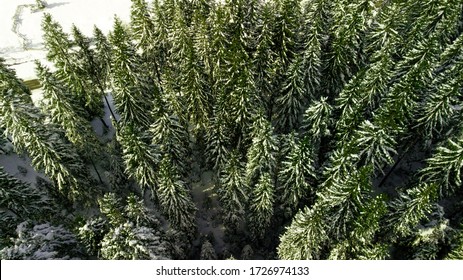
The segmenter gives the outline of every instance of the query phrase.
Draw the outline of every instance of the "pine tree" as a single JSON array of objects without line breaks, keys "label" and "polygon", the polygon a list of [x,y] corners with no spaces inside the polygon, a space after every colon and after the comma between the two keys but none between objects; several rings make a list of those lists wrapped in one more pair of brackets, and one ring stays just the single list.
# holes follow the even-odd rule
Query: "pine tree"
[{"label": "pine tree", "polygon": [[[22,153],[26,152],[32,161],[32,165],[36,170],[43,171],[55,183],[59,190],[69,197],[75,199],[79,197],[82,198],[89,194],[88,181],[88,173],[80,157],[74,147],[68,143],[65,143],[60,136],[64,132],[51,124],[43,124],[45,116],[40,113],[38,109],[33,105],[29,95],[29,91],[22,91],[23,87],[6,88],[2,85],[0,99],[0,126],[5,128],[5,132],[10,136],[17,151]],[[17,83],[12,80],[17,80],[16,75],[5,67],[2,62],[0,65],[1,73],[9,73],[9,79],[13,82],[3,84],[7,87],[9,83]]]},{"label": "pine tree", "polygon": [[77,229],[77,235],[80,241],[86,249],[87,252],[90,257],[95,257],[99,258],[101,247],[101,243],[104,237],[109,231],[109,227],[107,222],[104,218],[100,217],[95,217],[97,218],[92,218],[88,219],[85,223]]},{"label": "pine tree", "polygon": [[234,151],[229,156],[225,162],[226,162],[225,166],[221,169],[220,176],[220,184],[217,192],[220,200],[224,215],[224,220],[228,228],[233,229],[237,228],[244,220],[244,216],[246,209],[249,193],[249,191],[244,178],[244,164],[241,160],[238,152]]},{"label": "pine tree", "polygon": [[61,225],[54,226],[47,223],[34,225],[34,224],[27,222],[22,222],[17,229],[17,238],[13,239],[14,245],[4,248],[0,252],[1,259],[20,260],[49,260],[53,259],[57,260],[72,259],[79,259],[85,257],[83,249],[79,244],[75,235]]},{"label": "pine tree", "polygon": [[281,236],[278,248],[278,255],[280,259],[293,260],[316,259],[320,258],[322,253],[323,245],[328,239],[326,232],[326,224],[322,216],[323,215],[319,208],[321,206],[317,204],[310,208],[306,207],[295,215],[290,226],[286,228],[285,234]]},{"label": "pine tree", "polygon": [[171,257],[168,249],[169,245],[165,239],[163,232],[159,228],[159,224],[156,218],[143,204],[136,196],[132,194],[128,196],[126,205],[124,206],[120,199],[116,197],[114,193],[107,193],[99,200],[101,213],[110,221],[110,227],[109,231],[104,230],[104,224],[95,228],[96,232],[80,228],[86,238],[90,237],[90,241],[95,238],[101,238],[101,233],[105,234],[99,245],[102,259],[167,259]]},{"label": "pine tree", "polygon": [[418,224],[430,214],[433,208],[433,204],[440,198],[447,196],[455,192],[455,190],[461,186],[461,169],[463,165],[463,143],[458,137],[455,141],[451,139],[439,147],[431,158],[427,159],[427,166],[421,170],[419,181],[416,185],[405,190],[399,192],[399,197],[390,203],[392,210],[389,217],[389,223],[397,236],[406,236],[412,233]]},{"label": "pine tree", "polygon": [[264,2],[257,8],[260,8],[258,25],[257,30],[256,49],[252,56],[255,76],[254,78],[259,100],[261,100],[267,116],[271,118],[274,104],[274,98],[277,92],[275,80],[277,76],[277,71],[280,61],[277,59],[278,55],[274,49],[274,44],[273,40],[275,36],[274,31],[274,15],[273,4],[270,2]]},{"label": "pine tree", "polygon": [[290,207],[293,211],[298,209],[302,202],[310,201],[310,195],[314,195],[314,184],[317,177],[315,169],[314,158],[313,152],[310,141],[307,137],[299,140],[292,133],[288,142],[289,148],[286,157],[282,162],[278,177],[279,187],[279,196],[282,196],[279,199],[283,205]]},{"label": "pine tree", "polygon": [[[102,109],[101,103],[103,97],[111,113],[114,115],[111,108],[105,93],[106,83],[105,71],[108,62],[99,61],[98,54],[91,46],[91,41],[88,37],[84,36],[80,30],[73,24],[72,31],[73,39],[78,48],[74,54],[76,57],[76,67],[80,74],[81,78],[89,81],[85,84],[88,86],[87,90],[90,100],[89,102],[91,107],[96,109],[98,108]],[[109,49],[101,49],[106,48],[110,46],[103,46],[107,43],[106,39],[99,29],[95,27],[94,29],[94,33],[96,44],[96,48],[98,52],[109,52]],[[104,58],[110,60],[108,56]],[[98,115],[101,116],[103,112]]]},{"label": "pine tree", "polygon": [[258,239],[263,238],[266,232],[270,225],[274,210],[275,194],[275,188],[273,179],[268,171],[260,174],[260,177],[252,192],[251,196],[249,209],[250,211],[249,226],[253,235]]},{"label": "pine tree", "polygon": [[382,171],[385,165],[393,163],[393,156],[397,153],[394,148],[397,144],[394,138],[390,137],[387,130],[379,126],[376,126],[366,119],[360,126],[353,144],[359,153],[357,153],[364,165],[372,165],[374,169]]},{"label": "pine tree", "polygon": [[459,260],[463,259],[463,237],[461,229],[461,225],[460,224],[460,228],[456,233],[453,239],[451,251],[448,254],[446,258],[447,259],[455,260]]},{"label": "pine tree", "polygon": [[313,101],[306,110],[303,116],[304,122],[302,128],[307,131],[311,138],[317,142],[323,137],[331,135],[330,128],[332,125],[332,120],[331,116],[333,111],[333,107],[328,103],[327,97],[321,97],[319,101]]},{"label": "pine tree", "polygon": [[205,240],[202,245],[201,248],[200,259],[203,260],[215,260],[217,259],[217,255],[211,243],[207,240]]},{"label": "pine tree", "polygon": [[95,77],[99,77],[98,81],[101,86],[101,89],[107,89],[109,84],[111,64],[111,47],[106,37],[100,29],[96,26],[94,26],[93,33],[94,40],[95,44],[95,51],[94,56],[95,62],[97,66],[96,68],[100,71]]},{"label": "pine tree", "polygon": [[275,100],[276,110],[276,124],[280,131],[289,132],[298,127],[301,116],[303,107],[304,108],[309,96],[305,84],[304,65],[301,57],[297,56],[289,66],[285,75],[285,80],[282,87],[280,96]]},{"label": "pine tree", "polygon": [[273,132],[271,124],[261,115],[256,116],[252,130],[252,143],[247,153],[246,176],[247,183],[250,187],[254,186],[257,180],[265,173],[269,173],[272,178],[274,174],[276,163],[277,139]]},{"label": "pine tree", "polygon": [[69,35],[64,32],[60,24],[52,19],[51,14],[45,14],[42,23],[42,27],[44,40],[47,51],[47,59],[54,63],[57,69],[57,77],[69,87],[79,100],[79,105],[87,111],[88,115],[87,117],[100,116],[102,112],[101,101],[98,94],[95,96],[95,89],[91,87],[83,72],[79,68],[78,56],[76,56],[72,50],[73,44],[69,37]]},{"label": "pine tree", "polygon": [[117,139],[121,146],[122,152],[122,158],[124,161],[126,174],[130,177],[135,179],[139,186],[143,190],[150,189],[152,194],[154,198],[156,193],[154,190],[157,184],[156,182],[157,178],[157,169],[160,159],[158,148],[150,144],[150,136],[147,132],[142,132],[131,124],[124,127],[117,127]]},{"label": "pine tree", "polygon": [[0,219],[2,222],[0,228],[1,235],[0,244],[2,248],[9,243],[9,237],[12,237],[17,226],[21,222],[25,220],[42,220],[47,218],[50,218],[53,211],[53,205],[45,192],[35,188],[30,185],[20,181],[14,177],[9,175],[0,166]]},{"label": "pine tree", "polygon": [[358,0],[348,4],[343,1],[336,1],[334,5],[333,23],[329,47],[328,51],[326,55],[327,63],[325,71],[327,77],[324,84],[324,87],[329,96],[333,97],[337,95],[348,81],[358,70],[366,60],[361,52],[363,37],[362,33],[367,30],[371,18],[375,7],[375,1],[369,0]]},{"label": "pine tree", "polygon": [[92,128],[88,122],[80,116],[84,115],[83,109],[76,105],[75,97],[70,94],[68,89],[57,80],[47,67],[43,66],[40,62],[36,61],[36,69],[37,75],[41,82],[44,91],[43,104],[42,109],[44,113],[48,113],[51,117],[51,121],[61,126],[66,132],[67,138],[83,152],[88,155],[93,155],[97,154],[97,145],[98,141],[95,136]]},{"label": "pine tree", "polygon": [[207,87],[206,78],[204,74],[204,68],[201,63],[195,49],[192,33],[193,31],[191,27],[188,27],[178,8],[175,15],[175,22],[173,32],[174,41],[176,42],[175,46],[172,50],[171,60],[177,65],[173,78],[175,82],[180,84],[180,95],[184,97],[186,105],[187,119],[192,126],[193,124],[195,132],[203,130],[208,126],[210,114],[212,110],[210,93]]},{"label": "pine tree", "polygon": [[177,228],[190,234],[194,233],[196,227],[195,222],[195,216],[196,208],[193,202],[187,186],[185,182],[181,180],[176,165],[173,164],[169,156],[165,155],[163,158],[159,167],[158,182],[157,195],[162,212],[167,216],[174,228]]},{"label": "pine tree", "polygon": [[166,110],[161,110],[157,115],[157,119],[153,122],[149,128],[152,136],[152,144],[159,147],[159,150],[162,155],[168,155],[181,173],[183,175],[186,173],[188,164],[187,160],[190,153],[189,148],[189,139],[188,132],[176,115],[171,114]]},{"label": "pine tree", "polygon": [[101,256],[103,259],[120,260],[141,260],[145,259],[156,260],[164,260],[169,258],[167,250],[167,244],[165,244],[159,235],[154,229],[146,227],[135,227],[132,223],[126,222],[110,230],[108,234],[106,234],[101,243]]},{"label": "pine tree", "polygon": [[144,127],[148,127],[151,123],[150,111],[153,106],[154,88],[149,83],[142,71],[140,60],[135,48],[131,41],[128,32],[124,28],[120,19],[115,18],[114,29],[110,37],[110,41],[112,45],[111,59],[111,78],[114,89],[114,98],[116,109],[120,117],[120,122],[123,124],[131,123],[137,126]]}]

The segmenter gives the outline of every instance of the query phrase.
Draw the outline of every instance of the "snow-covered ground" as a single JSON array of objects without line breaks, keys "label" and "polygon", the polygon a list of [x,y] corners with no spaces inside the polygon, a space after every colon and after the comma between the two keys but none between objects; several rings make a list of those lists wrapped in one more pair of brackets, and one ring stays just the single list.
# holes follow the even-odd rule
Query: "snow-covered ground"
[{"label": "snow-covered ground", "polygon": [[94,25],[98,26],[102,31],[106,33],[112,28],[115,14],[124,21],[129,21],[131,0],[45,0],[46,8],[42,10],[35,10],[35,0],[0,0],[0,56],[6,59],[7,64],[16,70],[18,77],[25,79],[30,79],[35,77],[34,68],[34,60],[37,59],[44,61],[45,55],[42,36],[41,23],[44,13],[49,13],[57,21],[61,24],[65,32],[70,32],[73,23],[87,36],[91,36]]}]

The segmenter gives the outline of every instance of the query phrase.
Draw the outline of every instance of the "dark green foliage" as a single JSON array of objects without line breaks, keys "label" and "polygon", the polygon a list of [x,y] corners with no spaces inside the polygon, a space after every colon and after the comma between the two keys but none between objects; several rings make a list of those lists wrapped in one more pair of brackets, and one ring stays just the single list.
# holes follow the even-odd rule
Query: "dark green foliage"
[{"label": "dark green foliage", "polygon": [[225,166],[221,169],[220,178],[220,183],[218,191],[219,199],[220,199],[223,210],[225,224],[230,228],[237,228],[243,221],[249,194],[249,190],[245,181],[244,172],[244,164],[240,158],[240,156],[236,151],[230,154],[226,161]]},{"label": "dark green foliage", "polygon": [[[73,199],[86,197],[89,193],[87,171],[80,157],[74,147],[58,136],[64,132],[51,124],[43,125],[44,116],[39,111],[32,103],[29,96],[29,91],[23,91],[23,87],[10,87],[6,84],[1,88],[0,105],[0,126],[5,127],[6,133],[10,136],[17,151],[26,153],[31,158],[33,167],[44,172],[56,185],[62,193]],[[1,72],[10,73],[9,79],[14,83],[13,80],[17,79],[14,74],[7,70],[4,64],[0,64]]]},{"label": "dark green foliage", "polygon": [[4,169],[0,167],[0,217],[1,223],[0,230],[1,234],[0,245],[2,248],[9,243],[9,238],[13,236],[17,226],[21,222],[25,220],[36,220],[38,221],[50,218],[54,210],[52,201],[47,197],[47,193],[37,189],[28,184],[20,181],[14,177],[9,175],[2,170]]},{"label": "dark green foliage", "polygon": [[[411,0],[407,1],[337,0],[212,1],[208,0],[133,0],[128,23],[116,18],[107,38],[96,26],[91,39],[74,26],[67,32],[46,13],[42,23],[48,60],[54,64],[53,73],[39,63],[37,69],[44,97],[39,109],[32,102],[30,92],[0,58],[0,155],[7,161],[12,148],[46,177],[59,192],[50,187],[43,193],[0,172],[0,182],[8,187],[1,190],[2,247],[5,258],[82,257],[109,259],[219,258],[214,248],[224,248],[223,258],[242,255],[243,259],[266,258],[297,259],[424,259],[461,258],[461,230],[452,227],[461,223],[461,195],[463,158],[462,91],[463,74],[462,35],[463,2],[459,0]],[[50,215],[50,206],[71,197],[65,208],[76,220],[62,219],[57,227]],[[100,128],[91,119],[98,116],[104,124],[106,110],[110,112],[113,119],[100,136]],[[64,238],[42,240],[42,236],[56,229]],[[89,206],[96,201],[100,203],[100,212],[82,208],[80,201]],[[93,184],[95,175],[101,179],[97,189]],[[74,229],[79,241],[68,231]],[[39,249],[39,242],[45,243],[45,249]],[[95,170],[86,170],[89,162]]]},{"label": "dark green foliage", "polygon": [[142,69],[141,58],[136,52],[135,47],[130,39],[130,35],[118,18],[115,18],[114,29],[110,37],[110,41],[112,45],[111,56],[111,79],[114,90],[114,98],[116,109],[120,117],[120,121],[123,125],[132,124],[145,128],[151,124],[151,117],[149,113],[153,107],[155,94],[153,84],[149,82],[149,77]]},{"label": "dark green foliage", "polygon": [[17,232],[18,237],[13,240],[14,245],[1,249],[0,254],[2,259],[17,260],[49,260],[53,259],[57,260],[74,259],[79,259],[85,256],[82,248],[78,242],[76,236],[62,226],[53,226],[48,223],[34,225],[33,223],[25,222],[18,225]]},{"label": "dark green foliage", "polygon": [[196,227],[195,222],[195,218],[196,206],[195,206],[185,182],[181,180],[177,167],[167,155],[162,160],[159,167],[157,195],[159,200],[160,207],[174,227],[190,234],[194,233]]}]

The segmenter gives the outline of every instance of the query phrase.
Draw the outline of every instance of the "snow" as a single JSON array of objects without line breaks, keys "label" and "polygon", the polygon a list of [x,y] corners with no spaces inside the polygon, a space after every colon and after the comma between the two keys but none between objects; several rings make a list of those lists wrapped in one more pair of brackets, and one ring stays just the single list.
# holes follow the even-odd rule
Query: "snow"
[{"label": "snow", "polygon": [[[25,79],[30,79],[35,77],[33,60],[37,59],[45,63],[45,52],[42,38],[41,23],[44,13],[50,13],[52,18],[60,23],[64,31],[70,33],[73,22],[86,36],[92,36],[93,29],[94,25],[98,26],[104,33],[108,33],[112,27],[115,14],[123,21],[128,22],[130,18],[130,10],[131,0],[46,0],[47,6],[44,10],[36,11],[32,11],[35,4],[35,0],[3,0],[0,12],[0,57],[5,58],[7,64],[12,66],[17,72],[18,77]],[[19,35],[14,32],[14,17],[18,10],[16,31]],[[25,40],[19,36],[25,36]]]},{"label": "snow", "polygon": [[[27,157],[21,157],[13,153],[8,154],[0,156],[0,164],[4,169],[4,171],[13,176],[19,179],[24,182],[27,182],[32,184],[36,184],[36,177],[40,177],[43,179],[47,179],[43,174],[39,173],[34,170],[31,165],[31,160]],[[27,171],[25,174],[20,172],[18,166],[24,167]]]}]

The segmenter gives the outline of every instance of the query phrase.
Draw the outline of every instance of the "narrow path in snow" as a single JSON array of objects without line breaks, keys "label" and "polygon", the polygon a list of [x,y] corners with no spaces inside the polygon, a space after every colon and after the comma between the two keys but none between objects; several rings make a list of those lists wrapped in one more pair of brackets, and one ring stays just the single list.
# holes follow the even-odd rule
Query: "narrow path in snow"
[{"label": "narrow path in snow", "polygon": [[24,4],[22,5],[18,5],[12,19],[13,21],[12,31],[18,36],[21,41],[22,48],[27,51],[28,50],[30,50],[29,46],[31,45],[31,40],[29,40],[25,34],[21,33],[19,29],[20,29],[22,21],[21,17],[24,9],[27,8],[31,8],[31,10],[36,6],[33,4]]}]

